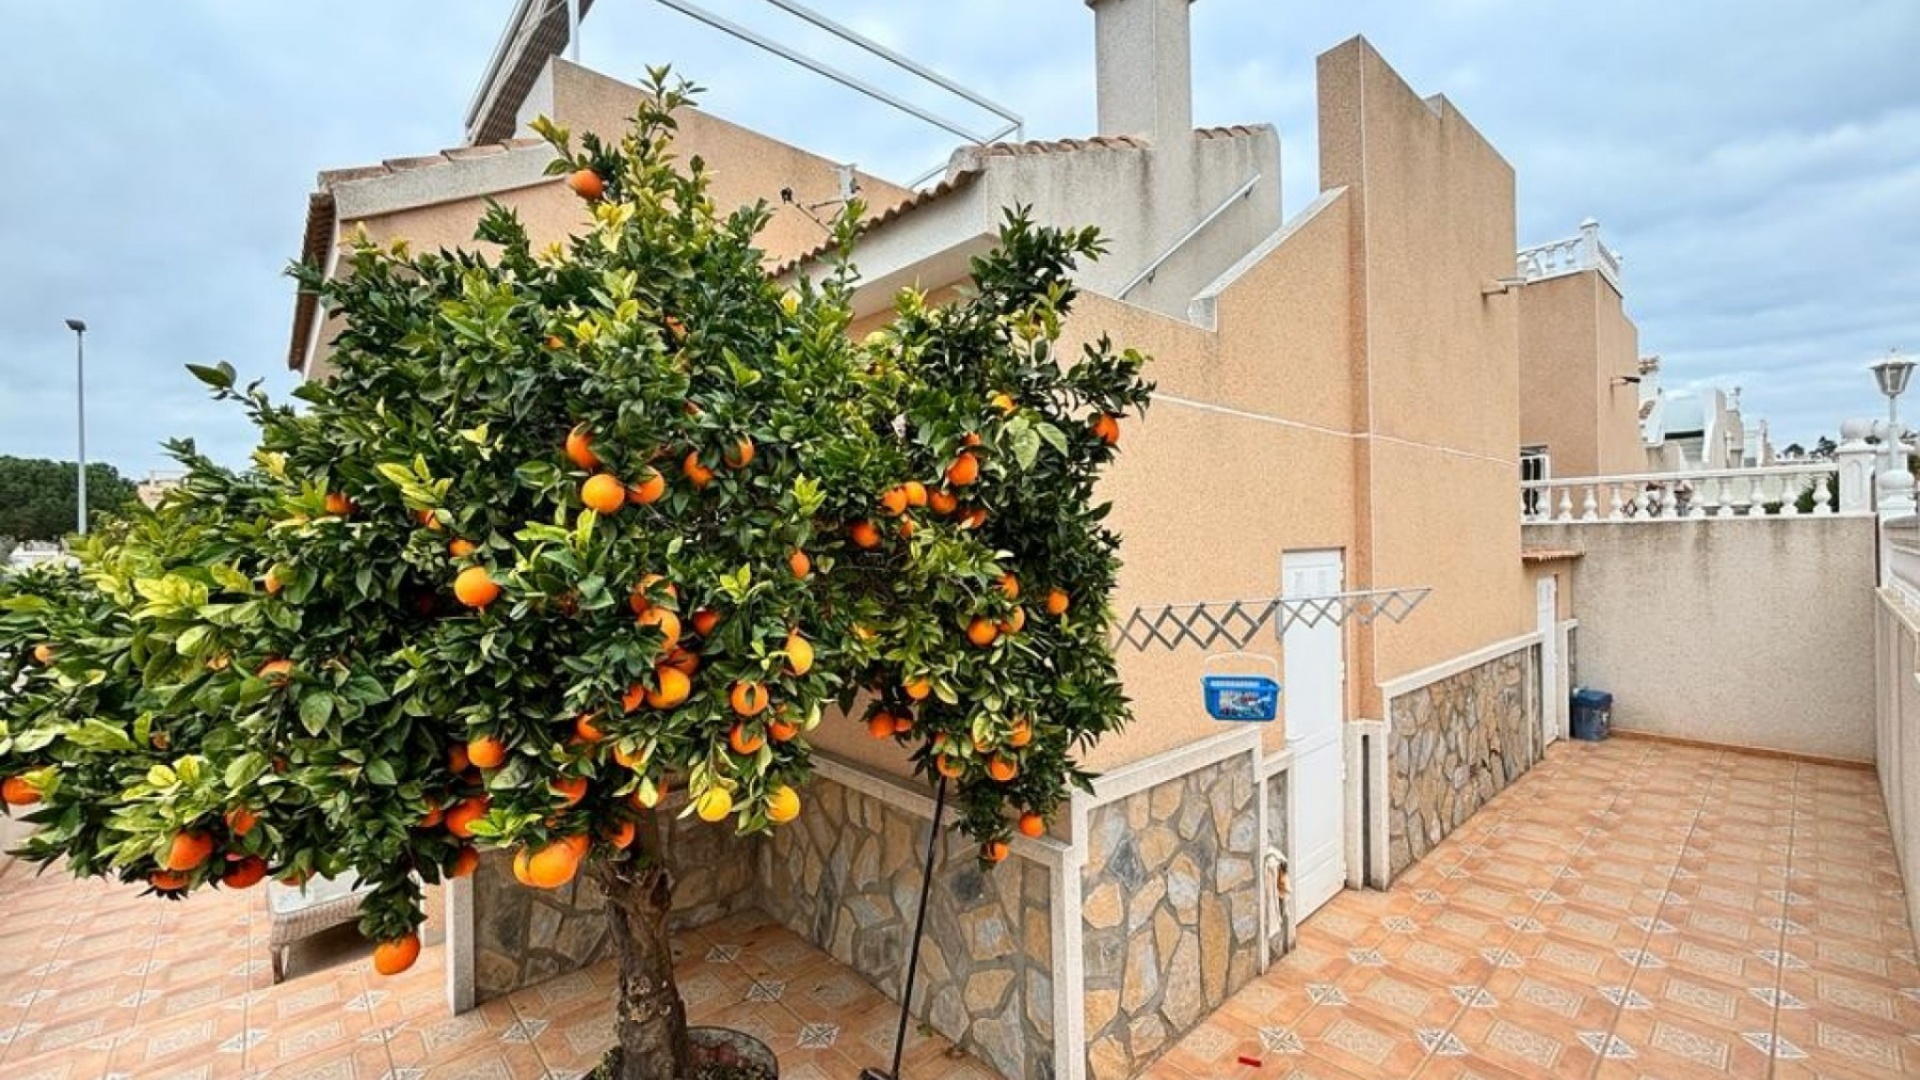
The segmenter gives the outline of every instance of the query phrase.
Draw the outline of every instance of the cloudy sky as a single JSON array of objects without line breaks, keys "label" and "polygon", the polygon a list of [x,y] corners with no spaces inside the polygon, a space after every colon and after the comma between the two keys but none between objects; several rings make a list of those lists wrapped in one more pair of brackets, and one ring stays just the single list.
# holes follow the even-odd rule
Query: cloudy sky
[{"label": "cloudy sky", "polygon": [[[1805,440],[1882,406],[1863,367],[1895,344],[1920,353],[1920,5],[1908,0],[1623,0],[1599,5],[1522,0],[1351,0],[1338,4],[1202,0],[1194,6],[1198,122],[1275,122],[1285,145],[1284,203],[1291,214],[1316,192],[1314,55],[1356,33],[1365,34],[1419,91],[1447,93],[1517,168],[1523,243],[1568,236],[1590,214],[1627,261],[1627,301],[1645,352],[1663,354],[1669,386],[1707,380],[1744,389],[1749,409],[1770,417],[1778,442]],[[0,92],[14,132],[0,175],[0,455],[72,456],[72,342],[65,316],[89,320],[89,453],[136,474],[164,464],[158,441],[183,434],[232,463],[252,446],[236,412],[209,404],[180,365],[226,359],[281,392],[293,286],[279,273],[296,251],[315,171],[458,145],[465,109],[512,0],[171,0],[167,4],[66,0],[0,9]],[[951,139],[646,0],[600,0],[582,35],[586,63],[619,76],[665,61],[709,87],[707,109],[903,182],[944,161]],[[1091,14],[1079,0],[811,0],[811,4],[1024,114],[1029,138],[1084,135],[1094,128]],[[759,0],[706,0],[706,6],[981,129],[988,116],[907,81]]]}]

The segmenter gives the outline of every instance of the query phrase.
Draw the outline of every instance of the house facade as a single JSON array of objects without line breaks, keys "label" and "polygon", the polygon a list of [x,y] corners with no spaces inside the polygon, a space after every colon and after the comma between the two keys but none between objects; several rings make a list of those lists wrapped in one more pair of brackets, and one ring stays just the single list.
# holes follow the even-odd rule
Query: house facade
[{"label": "house facade", "polygon": [[[1288,948],[1294,926],[1342,888],[1386,885],[1529,767],[1561,732],[1572,581],[1566,563],[1525,556],[1513,500],[1521,450],[1559,410],[1535,410],[1535,385],[1565,390],[1564,413],[1606,417],[1563,443],[1591,471],[1632,464],[1614,428],[1637,417],[1636,394],[1610,375],[1631,370],[1637,348],[1614,281],[1594,270],[1511,288],[1516,252],[1514,169],[1444,96],[1421,96],[1362,38],[1318,57],[1320,191],[1300,214],[1281,217],[1279,133],[1264,124],[1195,130],[1190,96],[1190,0],[1092,0],[1101,128],[1087,139],[962,148],[935,187],[911,192],[696,110],[683,117],[678,152],[709,163],[719,206],[764,199],[776,210],[763,241],[770,273],[791,279],[818,272],[824,232],[799,206],[838,200],[855,184],[872,211],[856,246],[858,333],[882,321],[901,287],[938,297],[964,285],[968,260],[991,247],[1004,206],[1025,204],[1043,224],[1100,226],[1111,254],[1078,275],[1084,294],[1067,331],[1077,341],[1104,335],[1150,354],[1157,395],[1105,483],[1125,565],[1113,603],[1120,623],[1166,630],[1123,641],[1119,658],[1135,721],[1088,755],[1101,778],[1041,839],[1016,838],[1009,862],[986,874],[958,843],[944,853],[935,881],[916,1009],[933,1026],[1013,1079],[1132,1076]],[[819,773],[806,815],[772,837],[742,842],[683,827],[679,842],[682,918],[695,923],[752,903],[897,995],[932,801],[895,745],[868,740],[859,724],[826,724],[814,736]],[[559,238],[585,221],[580,202],[544,171],[550,152],[531,140],[509,140],[322,174],[307,217],[305,257],[327,267],[351,236],[464,246],[488,198],[512,207],[539,242]],[[449,891],[453,998],[463,1006],[594,959],[602,936],[590,883],[561,894],[528,895],[495,862]],[[1222,600],[1270,615],[1239,647],[1274,663],[1287,686],[1275,724],[1222,724],[1204,711],[1199,682],[1209,660],[1230,650],[1169,629],[1232,616]],[[543,113],[576,132],[621,133],[640,91],[554,57],[522,93],[519,124]],[[297,306],[289,365],[324,379],[330,326],[308,297]]]}]

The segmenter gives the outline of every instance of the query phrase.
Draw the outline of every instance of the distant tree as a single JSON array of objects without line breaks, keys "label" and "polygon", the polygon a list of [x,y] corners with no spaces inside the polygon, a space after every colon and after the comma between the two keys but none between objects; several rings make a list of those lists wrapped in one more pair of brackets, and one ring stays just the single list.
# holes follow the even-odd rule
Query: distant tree
[{"label": "distant tree", "polygon": [[[19,541],[56,541],[76,530],[77,473],[73,462],[0,456],[0,536]],[[137,500],[135,483],[121,476],[113,465],[92,462],[88,467],[88,503],[90,518],[100,514],[117,512]]]},{"label": "distant tree", "polygon": [[1801,444],[1795,442],[1787,445],[1781,452],[1781,456],[1785,458],[1794,459],[1804,458],[1807,452]]},{"label": "distant tree", "polygon": [[1809,456],[1815,459],[1826,460],[1833,457],[1837,449],[1837,444],[1831,439],[1823,435],[1816,442]]}]

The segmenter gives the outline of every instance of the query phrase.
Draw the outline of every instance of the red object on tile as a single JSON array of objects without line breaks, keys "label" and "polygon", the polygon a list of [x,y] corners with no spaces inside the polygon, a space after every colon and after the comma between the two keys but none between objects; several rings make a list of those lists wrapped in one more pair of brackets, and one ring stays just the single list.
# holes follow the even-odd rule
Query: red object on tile
[{"label": "red object on tile", "polygon": [[1240,1064],[1253,1067],[1259,1067],[1263,1064],[1261,1059],[1254,1058],[1244,1055],[1240,1055],[1237,1059]]}]

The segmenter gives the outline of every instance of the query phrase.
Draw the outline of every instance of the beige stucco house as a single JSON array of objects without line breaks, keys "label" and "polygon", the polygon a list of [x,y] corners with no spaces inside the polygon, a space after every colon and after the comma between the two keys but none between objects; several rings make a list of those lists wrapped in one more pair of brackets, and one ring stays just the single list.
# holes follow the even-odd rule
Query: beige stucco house
[{"label": "beige stucco house", "polygon": [[[1364,39],[1348,40],[1318,57],[1320,191],[1299,215],[1281,219],[1279,134],[1268,125],[1193,129],[1188,0],[1089,0],[1098,47],[1099,130],[1086,139],[962,148],[936,186],[916,193],[864,174],[856,178],[872,214],[853,254],[865,280],[854,301],[870,326],[902,286],[937,294],[963,282],[968,259],[991,245],[1003,207],[1022,202],[1044,223],[1100,226],[1112,253],[1080,274],[1085,293],[1068,332],[1112,338],[1151,353],[1158,394],[1106,484],[1126,562],[1115,603],[1119,618],[1191,620],[1198,602],[1291,600],[1246,645],[1284,671],[1283,717],[1271,725],[1220,724],[1201,708],[1200,675],[1215,647],[1124,647],[1121,662],[1136,721],[1090,755],[1103,777],[1041,840],[1018,839],[1012,861],[987,875],[956,847],[938,875],[916,1011],[1010,1078],[1132,1076],[1287,948],[1294,925],[1341,888],[1386,884],[1532,764],[1561,730],[1569,587],[1564,563],[1524,559],[1514,492],[1522,445],[1545,439],[1577,470],[1629,469],[1636,461],[1637,394],[1611,377],[1634,370],[1635,338],[1615,281],[1593,270],[1515,287],[1515,170],[1445,97],[1417,94]],[[689,834],[681,857],[688,920],[755,904],[896,993],[919,875],[914,842],[932,803],[897,751],[847,724],[821,728],[810,814],[775,837],[746,844]],[[424,244],[464,244],[487,198],[510,204],[539,238],[557,237],[583,220],[579,202],[544,172],[546,149],[511,140],[322,174],[309,208],[304,255],[325,265],[352,230]],[[597,947],[590,896],[513,897],[511,880],[492,866],[454,896],[455,977],[471,1002],[587,959]],[[764,240],[770,274],[814,274],[823,230],[791,204],[834,200],[846,179],[835,163],[698,111],[683,119],[680,150],[709,162],[718,204],[765,200],[777,208]],[[522,94],[520,124],[541,112],[576,131],[618,132],[639,90],[553,57]],[[324,378],[329,329],[309,297],[297,307],[289,365]]]}]

